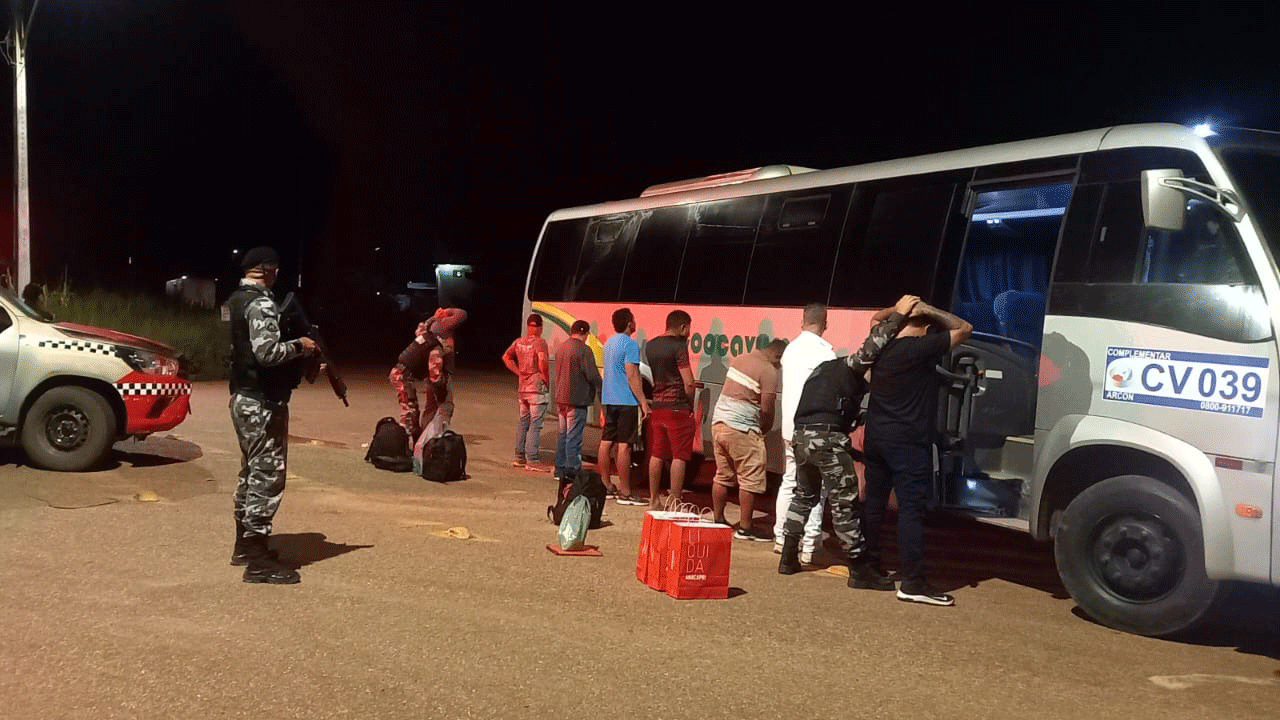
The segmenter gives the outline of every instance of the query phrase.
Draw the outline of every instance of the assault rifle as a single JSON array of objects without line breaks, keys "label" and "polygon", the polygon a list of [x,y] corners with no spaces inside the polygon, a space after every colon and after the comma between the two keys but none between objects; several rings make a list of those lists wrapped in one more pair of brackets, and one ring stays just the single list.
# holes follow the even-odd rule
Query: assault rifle
[{"label": "assault rifle", "polygon": [[287,339],[294,339],[304,336],[311,338],[316,344],[318,352],[305,366],[303,375],[309,383],[314,383],[322,367],[334,393],[348,408],[347,386],[334,364],[320,333],[319,328],[308,320],[301,302],[294,293],[289,292],[279,307],[281,322],[281,337]]}]

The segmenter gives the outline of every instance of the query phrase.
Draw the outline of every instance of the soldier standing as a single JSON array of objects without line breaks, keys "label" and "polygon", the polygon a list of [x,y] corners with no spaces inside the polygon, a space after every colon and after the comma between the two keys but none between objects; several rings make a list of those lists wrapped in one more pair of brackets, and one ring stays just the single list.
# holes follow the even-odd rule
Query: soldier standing
[{"label": "soldier standing", "polygon": [[824,489],[829,498],[834,532],[848,558],[850,587],[879,590],[895,590],[893,582],[879,572],[868,557],[850,437],[865,389],[864,375],[886,345],[892,340],[920,298],[908,295],[902,297],[894,307],[876,314],[877,323],[859,350],[850,356],[826,361],[818,365],[805,383],[795,413],[792,447],[797,467],[797,485],[784,521],[784,541],[778,571],[782,574],[793,574],[800,571],[799,547],[806,520]]},{"label": "soldier standing", "polygon": [[291,584],[301,581],[295,569],[281,565],[268,545],[273,519],[285,489],[288,427],[288,404],[292,391],[302,379],[302,358],[317,353],[316,343],[306,336],[285,341],[281,336],[279,312],[270,289],[277,279],[279,260],[277,253],[269,247],[257,247],[247,252],[242,262],[243,280],[229,300],[231,327],[230,413],[243,456],[234,498],[235,542],[231,565],[247,565],[242,580],[252,583]]}]

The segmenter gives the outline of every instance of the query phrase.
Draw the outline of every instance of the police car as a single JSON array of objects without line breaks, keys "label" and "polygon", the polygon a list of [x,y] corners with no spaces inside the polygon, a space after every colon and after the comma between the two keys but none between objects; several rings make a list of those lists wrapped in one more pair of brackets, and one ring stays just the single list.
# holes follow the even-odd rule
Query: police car
[{"label": "police car", "polygon": [[142,337],[73,323],[46,322],[39,311],[26,305],[8,289],[0,290],[0,443],[23,447],[32,465],[51,470],[78,471],[96,467],[105,457],[114,441],[171,429],[183,421],[189,412],[190,382],[183,374],[174,349]]}]

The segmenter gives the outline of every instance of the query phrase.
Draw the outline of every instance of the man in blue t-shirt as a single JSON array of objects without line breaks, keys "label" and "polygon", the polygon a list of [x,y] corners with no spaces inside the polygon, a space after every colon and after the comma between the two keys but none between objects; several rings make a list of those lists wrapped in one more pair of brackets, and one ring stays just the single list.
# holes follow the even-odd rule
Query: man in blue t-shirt
[{"label": "man in blue t-shirt", "polygon": [[634,317],[629,308],[621,308],[612,314],[612,322],[615,332],[605,343],[603,354],[603,381],[601,397],[605,412],[602,421],[602,437],[597,456],[597,470],[606,484],[611,480],[610,466],[615,448],[618,479],[617,502],[622,505],[644,505],[645,501],[633,495],[630,479],[631,445],[638,437],[640,424],[650,408],[643,394],[639,365],[639,346],[631,336],[637,331]]}]

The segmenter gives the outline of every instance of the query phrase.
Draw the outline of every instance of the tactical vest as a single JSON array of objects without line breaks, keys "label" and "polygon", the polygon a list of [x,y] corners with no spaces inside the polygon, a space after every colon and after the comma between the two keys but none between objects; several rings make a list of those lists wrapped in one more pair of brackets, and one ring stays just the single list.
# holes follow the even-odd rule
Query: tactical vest
[{"label": "tactical vest", "polygon": [[820,363],[810,375],[803,387],[794,418],[795,425],[821,424],[835,426],[843,432],[852,431],[865,391],[865,381],[851,369],[842,357]]},{"label": "tactical vest", "polygon": [[[231,324],[230,393],[244,395],[266,401],[288,403],[292,390],[301,383],[303,365],[299,358],[271,367],[260,365],[252,351],[250,327],[246,314],[247,305],[258,297],[263,296],[272,299],[268,290],[255,284],[241,284],[228,300]],[[296,339],[281,337],[281,341]]]}]

